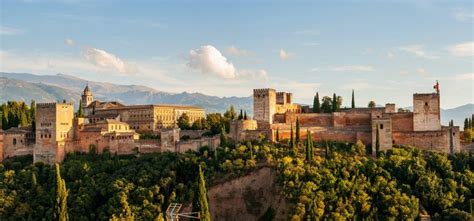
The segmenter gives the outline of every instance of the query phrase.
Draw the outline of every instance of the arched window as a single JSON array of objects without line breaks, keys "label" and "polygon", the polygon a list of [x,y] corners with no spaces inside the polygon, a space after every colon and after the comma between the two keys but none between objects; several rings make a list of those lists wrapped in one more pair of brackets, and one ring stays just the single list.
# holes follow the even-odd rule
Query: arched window
[{"label": "arched window", "polygon": [[17,143],[17,142],[16,138],[13,138],[13,145],[16,145]]}]

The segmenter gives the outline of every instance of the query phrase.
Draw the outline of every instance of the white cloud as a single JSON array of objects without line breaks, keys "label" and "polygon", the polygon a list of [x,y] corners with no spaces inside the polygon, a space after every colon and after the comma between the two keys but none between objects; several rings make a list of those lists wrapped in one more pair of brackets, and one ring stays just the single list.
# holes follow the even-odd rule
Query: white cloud
[{"label": "white cloud", "polygon": [[319,43],[313,42],[304,42],[306,43],[302,43],[302,46],[310,47],[314,47],[319,46]]},{"label": "white cloud", "polygon": [[375,71],[375,68],[371,66],[355,65],[353,66],[343,66],[331,67],[330,66],[329,71],[340,72],[370,72]]},{"label": "white cloud", "polygon": [[456,75],[455,79],[458,80],[469,80],[474,81],[474,73],[472,72],[470,73],[460,74]]},{"label": "white cloud", "polygon": [[454,45],[449,46],[447,49],[452,55],[460,57],[467,57],[474,56],[474,41],[470,41],[472,42],[465,42]]},{"label": "white cloud", "polygon": [[388,52],[386,55],[386,56],[388,59],[392,59],[395,58],[395,54],[391,52]]},{"label": "white cloud", "polygon": [[415,55],[417,57],[429,59],[435,59],[438,57],[431,55],[430,55],[424,51],[424,46],[422,45],[410,45],[406,46],[399,47],[397,48],[401,51]]},{"label": "white cloud", "polygon": [[471,12],[463,8],[457,8],[452,11],[452,17],[458,21],[463,22],[472,22],[474,19],[474,13]]},{"label": "white cloud", "polygon": [[294,56],[294,54],[286,51],[282,49],[280,49],[279,54],[280,59],[285,60],[286,60]]},{"label": "white cloud", "polygon": [[22,34],[25,32],[22,30],[17,28],[6,26],[0,25],[0,35],[15,35]]},{"label": "white cloud", "polygon": [[102,68],[115,70],[121,73],[127,73],[136,72],[136,68],[129,64],[127,64],[121,59],[115,55],[104,50],[96,48],[85,48],[82,52],[83,57],[88,61],[93,64],[97,66]]},{"label": "white cloud", "polygon": [[75,41],[71,39],[65,39],[65,43],[70,46],[75,46]]},{"label": "white cloud", "polygon": [[237,72],[237,77],[244,79],[264,80],[268,80],[268,74],[266,70],[262,69],[262,70],[255,71],[251,70],[242,70]]},{"label": "white cloud", "polygon": [[226,79],[232,79],[236,78],[236,69],[233,64],[227,61],[227,58],[222,55],[221,52],[214,47],[210,45],[206,45],[196,49],[192,49],[189,53],[189,57],[188,66],[194,69],[198,69],[204,74],[212,74],[220,77]]},{"label": "white cloud", "polygon": [[231,55],[240,56],[250,56],[252,53],[250,51],[238,48],[232,45],[233,46],[228,47],[226,50],[227,53]]}]

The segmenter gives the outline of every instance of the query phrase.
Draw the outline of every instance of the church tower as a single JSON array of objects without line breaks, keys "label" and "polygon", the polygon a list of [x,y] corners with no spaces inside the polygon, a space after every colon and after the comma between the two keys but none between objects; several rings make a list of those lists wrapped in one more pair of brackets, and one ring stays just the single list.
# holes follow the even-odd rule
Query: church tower
[{"label": "church tower", "polygon": [[87,85],[85,88],[81,97],[82,106],[83,108],[83,112],[86,113],[86,109],[93,101],[93,97],[92,93]]}]

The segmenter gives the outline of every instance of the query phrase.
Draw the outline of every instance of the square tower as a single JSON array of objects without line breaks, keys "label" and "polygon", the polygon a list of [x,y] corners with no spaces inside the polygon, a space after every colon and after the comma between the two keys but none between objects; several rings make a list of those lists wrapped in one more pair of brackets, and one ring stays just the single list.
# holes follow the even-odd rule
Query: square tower
[{"label": "square tower", "polygon": [[253,100],[253,105],[254,119],[258,121],[263,121],[266,123],[272,124],[274,115],[276,112],[276,93],[275,89],[268,88],[266,89],[254,89]]},{"label": "square tower", "polygon": [[440,111],[440,95],[437,93],[431,93],[427,94],[413,94],[413,119],[414,131],[434,131],[441,130]]},{"label": "square tower", "polygon": [[61,162],[65,156],[65,143],[73,140],[73,128],[74,108],[72,103],[62,102],[64,103],[38,103],[36,106],[36,141],[33,156],[34,162],[44,162],[50,164],[57,162]]}]

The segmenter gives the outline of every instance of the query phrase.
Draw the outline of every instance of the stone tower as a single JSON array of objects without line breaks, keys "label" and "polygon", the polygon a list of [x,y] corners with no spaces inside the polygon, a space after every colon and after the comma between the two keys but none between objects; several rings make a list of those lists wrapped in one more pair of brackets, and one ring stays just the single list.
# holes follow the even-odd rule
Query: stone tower
[{"label": "stone tower", "polygon": [[83,108],[83,112],[86,113],[86,109],[93,101],[93,97],[92,93],[87,85],[85,88],[81,97],[82,106]]},{"label": "stone tower", "polygon": [[413,94],[413,119],[414,131],[434,131],[441,130],[440,113],[440,94],[436,93],[431,93],[427,94]]},{"label": "stone tower", "polygon": [[273,119],[274,115],[276,112],[276,93],[275,89],[272,89],[268,88],[266,89],[254,89],[253,93],[253,102],[254,120],[271,124],[273,123]]},{"label": "stone tower", "polygon": [[33,154],[33,158],[34,162],[44,162],[49,164],[53,164],[56,162],[60,162],[64,159],[66,152],[66,142],[72,141],[74,133],[73,132],[73,128],[74,108],[72,103],[62,102],[64,103],[38,103],[36,106],[36,127],[35,134],[36,138],[34,151]]}]

